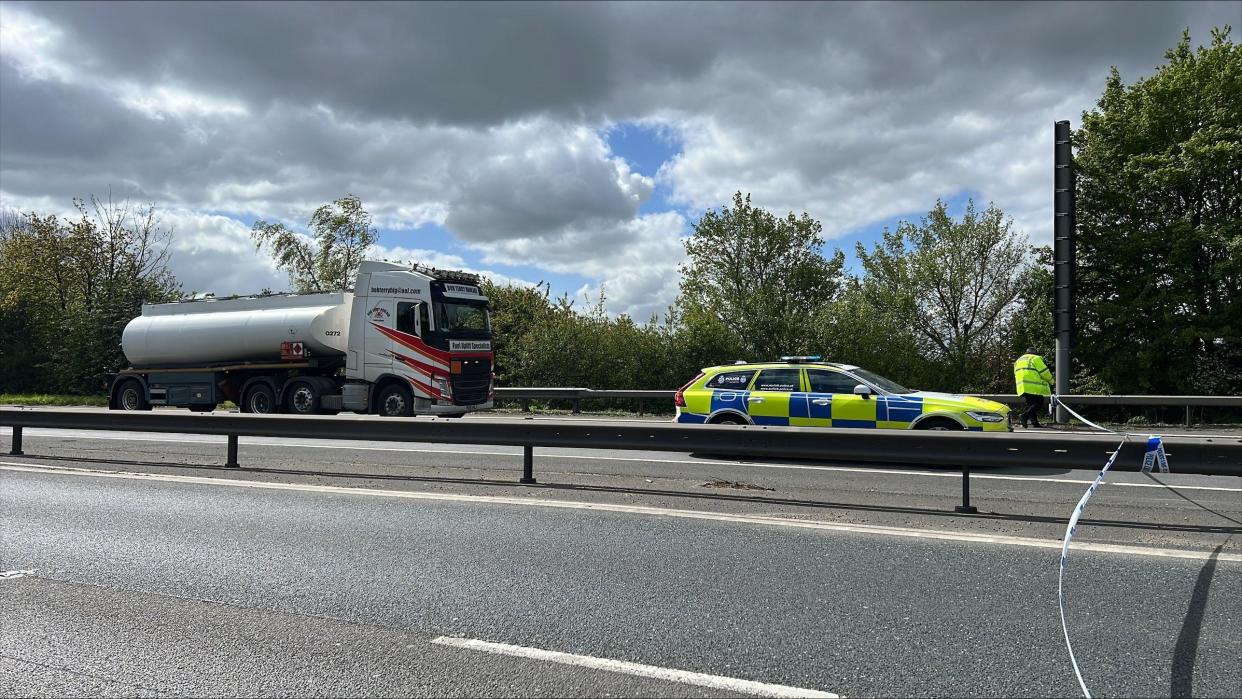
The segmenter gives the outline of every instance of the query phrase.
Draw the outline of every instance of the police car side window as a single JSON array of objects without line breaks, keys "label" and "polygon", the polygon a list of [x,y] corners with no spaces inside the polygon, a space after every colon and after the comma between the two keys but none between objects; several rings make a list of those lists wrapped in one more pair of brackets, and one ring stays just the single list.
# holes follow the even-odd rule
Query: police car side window
[{"label": "police car side window", "polygon": [[742,371],[740,372],[728,372],[719,374],[710,379],[705,385],[704,388],[723,389],[744,390],[749,383],[754,374],[754,371]]},{"label": "police car side window", "polygon": [[800,371],[796,369],[767,369],[762,371],[755,383],[753,390],[762,391],[795,392],[800,390]]},{"label": "police car side window", "polygon": [[855,379],[839,372],[820,370],[808,370],[808,376],[811,392],[818,393],[852,394],[854,387],[861,383]]}]

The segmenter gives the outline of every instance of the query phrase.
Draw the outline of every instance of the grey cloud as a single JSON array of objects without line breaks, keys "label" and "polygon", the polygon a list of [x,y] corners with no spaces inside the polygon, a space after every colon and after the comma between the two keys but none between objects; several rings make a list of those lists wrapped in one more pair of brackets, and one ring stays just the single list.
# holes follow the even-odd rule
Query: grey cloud
[{"label": "grey cloud", "polygon": [[475,245],[485,252],[485,261],[509,264],[533,264],[552,271],[581,275],[600,280],[599,284],[590,285],[578,290],[575,300],[585,294],[594,302],[602,285],[606,293],[610,311],[629,314],[638,321],[646,321],[653,313],[662,314],[676,296],[678,285],[677,266],[685,257],[681,238],[688,226],[682,215],[672,212],[645,215],[620,223],[590,222],[581,227],[568,227],[548,236],[500,241]]},{"label": "grey cloud", "polygon": [[211,92],[240,95],[253,105],[326,103],[341,113],[442,123],[495,123],[535,113],[596,117],[604,110],[627,111],[627,96],[632,86],[693,81],[720,59],[730,57],[750,63],[772,78],[853,90],[881,85],[907,89],[967,69],[1047,80],[1097,70],[1101,55],[1134,70],[1146,70],[1158,58],[1148,47],[1167,45],[1184,22],[1203,26],[1205,17],[1230,17],[1229,5],[942,3],[880,4],[809,3],[627,4],[585,3],[311,3],[51,3],[25,6],[70,31],[75,51],[91,58],[102,71],[118,71],[150,83],[171,79]]},{"label": "grey cloud", "polygon": [[[891,216],[928,209],[935,198],[970,189],[995,200],[1032,229],[1047,220],[1048,136],[1054,118],[1073,118],[1099,94],[1108,66],[1116,63],[1129,81],[1151,69],[1188,24],[1196,41],[1206,42],[1209,25],[1238,21],[1236,3],[879,3],[558,3],[552,4],[4,3],[9,8],[45,18],[65,33],[49,50],[78,80],[36,80],[15,71],[19,56],[0,60],[0,190],[11,196],[66,198],[120,185],[130,196],[187,209],[304,222],[312,208],[347,191],[360,195],[384,227],[412,226],[433,219],[501,261],[584,270],[625,290],[627,308],[660,306],[676,273],[668,235],[647,232],[637,207],[650,193],[650,182],[626,172],[592,133],[614,120],[652,119],[684,137],[683,153],[660,173],[675,199],[691,210],[725,204],[733,190],[754,191],[759,205],[812,213],[836,235]],[[170,111],[157,117],[119,104],[118,89],[149,90],[158,103],[160,87],[245,106],[248,115]]]},{"label": "grey cloud", "polygon": [[[706,64],[708,56],[681,42],[673,43],[672,27],[652,21],[650,16],[603,4],[431,3],[135,3],[79,4],[28,4],[26,8],[69,30],[77,52],[95,60],[102,70],[126,73],[149,83],[172,79],[209,92],[236,94],[259,106],[284,101],[296,104],[327,104],[340,113],[447,123],[498,123],[517,116],[547,111],[570,115],[600,98],[637,66],[653,78],[671,73],[686,77]],[[616,43],[612,37],[644,29],[637,42]],[[648,48],[636,58],[627,49]]]},{"label": "grey cloud", "polygon": [[167,125],[139,118],[135,124],[135,115],[107,95],[88,87],[62,85],[46,82],[30,82],[21,77],[10,63],[0,61],[0,126],[0,152],[4,157],[4,169],[9,169],[14,163],[40,161],[70,162],[84,160],[103,163],[119,155],[128,155],[138,148],[157,148],[179,137]]},{"label": "grey cloud", "polygon": [[161,224],[173,231],[174,235],[170,250],[170,264],[185,292],[214,293],[219,296],[241,293],[254,293],[266,288],[280,291],[288,288],[287,274],[277,271],[269,258],[255,254],[255,248],[244,225],[226,217],[175,210],[161,212]]},{"label": "grey cloud", "polygon": [[575,225],[607,226],[632,218],[641,203],[651,195],[652,183],[648,179],[630,172],[625,164],[609,158],[597,135],[578,134],[579,143],[555,144],[538,150],[512,155],[506,154],[456,168],[456,192],[449,204],[449,214],[444,224],[470,242],[484,242],[510,238],[537,237]]},{"label": "grey cloud", "polygon": [[651,192],[651,181],[628,172],[624,164],[612,158],[595,131],[540,121],[505,129],[471,130],[394,122],[352,123],[323,110],[298,110],[279,104],[256,118],[154,120],[119,106],[96,89],[53,82],[29,82],[15,75],[4,82],[3,177],[0,188],[12,195],[73,197],[124,183],[134,183],[126,195],[186,208],[217,210],[302,224],[313,208],[348,191],[361,195],[381,224],[391,228],[420,223],[408,220],[408,210],[449,211],[453,228],[467,241],[540,234],[587,219],[613,222],[630,218]]}]

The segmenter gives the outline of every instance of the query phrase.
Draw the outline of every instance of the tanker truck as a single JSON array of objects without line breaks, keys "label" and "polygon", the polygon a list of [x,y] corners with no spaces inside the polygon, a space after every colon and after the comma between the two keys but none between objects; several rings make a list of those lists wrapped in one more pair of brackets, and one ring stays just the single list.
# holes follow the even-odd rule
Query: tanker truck
[{"label": "tanker truck", "polygon": [[478,277],[470,274],[367,260],[361,264],[353,292],[266,295],[226,299],[206,299],[147,305],[123,330],[121,347],[130,366],[117,374],[110,383],[109,408],[121,410],[149,410],[153,406],[175,406],[206,412],[228,399],[248,413],[334,414],[343,410],[392,416],[420,414],[455,416],[492,407],[493,361],[488,300],[480,291]]}]

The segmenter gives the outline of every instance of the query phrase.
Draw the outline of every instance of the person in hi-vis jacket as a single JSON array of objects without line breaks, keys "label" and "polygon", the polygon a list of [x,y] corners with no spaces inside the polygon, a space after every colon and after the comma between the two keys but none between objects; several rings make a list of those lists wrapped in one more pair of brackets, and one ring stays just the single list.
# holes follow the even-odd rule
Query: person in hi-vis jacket
[{"label": "person in hi-vis jacket", "polygon": [[1021,425],[1025,428],[1030,422],[1030,427],[1037,428],[1044,427],[1039,423],[1038,416],[1047,398],[1051,395],[1053,376],[1042,357],[1032,349],[1028,349],[1025,354],[1015,361],[1014,372],[1017,394],[1025,400],[1027,406],[1020,416]]}]

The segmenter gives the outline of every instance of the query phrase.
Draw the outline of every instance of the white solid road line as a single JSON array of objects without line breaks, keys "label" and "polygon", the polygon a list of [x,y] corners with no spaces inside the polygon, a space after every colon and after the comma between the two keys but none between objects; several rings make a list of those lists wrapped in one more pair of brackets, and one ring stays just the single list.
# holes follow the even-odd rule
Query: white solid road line
[{"label": "white solid road line", "polygon": [[[699,459],[677,459],[557,454],[541,452],[538,458],[654,463],[665,463],[706,466],[715,465],[741,466],[783,470],[808,470],[876,474],[904,475],[943,478],[961,478],[961,474],[955,471],[947,472],[920,471],[904,469],[809,465]],[[248,439],[238,444],[248,447],[271,447],[439,454],[520,457],[519,452],[476,451],[395,447],[381,447],[295,442],[256,442]],[[80,432],[65,435],[53,430],[40,430],[34,428],[27,430],[27,434],[54,436],[64,439],[84,439],[110,441],[135,441],[173,443],[223,444],[223,438],[216,440],[200,439],[145,437],[126,437],[85,435]],[[1023,481],[1087,485],[1092,483],[1092,479],[1080,479],[971,473],[971,479]],[[1148,483],[1111,482],[1109,486],[1207,491],[1242,492],[1242,488]]]},{"label": "white solid road line", "polygon": [[834,698],[839,695],[822,691],[666,668],[623,661],[480,640],[442,636],[431,640],[433,644],[556,663],[710,688],[765,697],[791,698],[795,697]]},{"label": "white solid road line", "polygon": [[[0,462],[0,471],[20,472],[215,486],[405,499],[607,512],[792,528],[973,543],[1019,546],[1060,550],[1062,541],[1000,535],[791,519],[779,517],[693,510],[521,497],[471,495],[371,489],[350,487],[240,480],[208,477],[97,470],[7,462]],[[1207,551],[1093,543],[1075,543],[1074,550],[1157,557],[1208,560],[1213,554]],[[1242,562],[1242,554],[1217,554],[1220,561]]]}]

